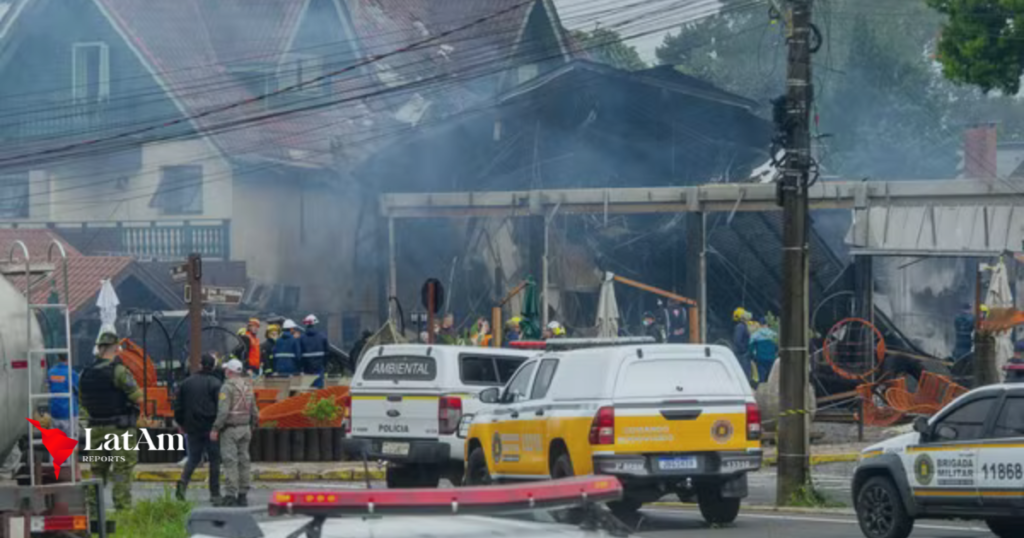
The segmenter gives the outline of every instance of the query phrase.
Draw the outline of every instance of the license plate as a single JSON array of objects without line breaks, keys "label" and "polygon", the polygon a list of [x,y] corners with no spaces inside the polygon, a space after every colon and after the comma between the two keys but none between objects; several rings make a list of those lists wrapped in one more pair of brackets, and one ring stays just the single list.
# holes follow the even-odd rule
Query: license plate
[{"label": "license plate", "polygon": [[408,455],[410,446],[409,443],[383,442],[381,450],[382,454],[404,456]]},{"label": "license plate", "polygon": [[658,459],[658,468],[661,470],[694,470],[698,468],[697,458],[694,456],[686,456],[684,457],[664,457]]}]

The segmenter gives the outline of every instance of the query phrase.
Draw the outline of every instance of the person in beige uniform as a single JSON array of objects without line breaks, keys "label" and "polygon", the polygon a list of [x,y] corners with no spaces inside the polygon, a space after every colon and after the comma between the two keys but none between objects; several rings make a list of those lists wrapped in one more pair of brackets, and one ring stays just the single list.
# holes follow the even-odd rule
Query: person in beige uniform
[{"label": "person in beige uniform", "polygon": [[222,463],[225,476],[225,488],[223,502],[225,506],[246,506],[251,474],[249,448],[252,437],[252,428],[258,424],[258,411],[252,386],[248,378],[243,373],[244,365],[237,359],[232,359],[224,365],[226,380],[219,392],[218,411],[210,438],[216,442],[219,438]]}]

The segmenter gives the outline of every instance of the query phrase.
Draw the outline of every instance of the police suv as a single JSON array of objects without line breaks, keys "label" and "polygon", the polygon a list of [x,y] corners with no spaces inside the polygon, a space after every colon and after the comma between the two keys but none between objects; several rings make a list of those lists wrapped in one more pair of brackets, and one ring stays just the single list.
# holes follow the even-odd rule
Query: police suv
[{"label": "police suv", "polygon": [[466,483],[483,484],[493,481],[534,480],[593,474],[613,475],[623,483],[624,496],[609,507],[624,516],[670,493],[685,501],[697,500],[704,518],[711,523],[729,523],[737,517],[741,498],[747,495],[746,473],[760,468],[762,458],[760,414],[748,382],[734,355],[726,347],[703,345],[621,345],[560,352],[549,351],[525,363],[504,389],[492,388],[480,393],[480,399],[497,405],[475,416],[468,429]]},{"label": "police suv", "polygon": [[966,394],[951,403],[929,420],[921,417],[914,424],[914,432],[898,436],[868,448],[863,452],[853,480],[852,492],[861,529],[867,538],[905,538],[911,533],[916,519],[983,519],[994,534],[1002,538],[1024,536],[1024,384],[984,386]]},{"label": "police suv", "polygon": [[351,384],[351,414],[349,438],[344,443],[345,453],[353,459],[387,460],[386,479],[388,487],[436,487],[441,477],[447,478],[457,485],[462,481],[464,440],[456,434],[462,420],[491,406],[480,401],[477,394],[485,388],[503,386],[526,359],[537,352],[455,346],[410,344],[381,346],[368,350],[362,357]]}]

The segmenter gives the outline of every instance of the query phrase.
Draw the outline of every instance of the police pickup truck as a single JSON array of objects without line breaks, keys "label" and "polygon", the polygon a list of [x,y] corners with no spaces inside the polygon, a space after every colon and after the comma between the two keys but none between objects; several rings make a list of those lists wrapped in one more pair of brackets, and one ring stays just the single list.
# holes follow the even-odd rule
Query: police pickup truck
[{"label": "police pickup truck", "polygon": [[910,534],[917,519],[965,519],[984,520],[992,532],[1001,538],[1024,536],[1024,384],[1008,384],[982,387],[966,394],[951,403],[930,419],[920,418],[914,423],[914,432],[898,436],[868,448],[863,453],[853,479],[852,491],[859,523],[864,535],[869,538],[905,538]]}]

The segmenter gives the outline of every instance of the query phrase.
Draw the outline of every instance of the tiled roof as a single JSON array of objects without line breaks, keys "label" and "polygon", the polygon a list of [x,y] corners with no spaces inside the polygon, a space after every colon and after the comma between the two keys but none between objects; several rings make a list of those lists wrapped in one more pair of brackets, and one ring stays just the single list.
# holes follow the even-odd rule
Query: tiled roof
[{"label": "tiled roof", "polygon": [[[133,262],[133,258],[125,257],[76,256],[68,259],[68,289],[70,298],[67,303],[72,313],[84,308],[92,306],[101,287],[101,281],[105,279],[116,280]],[[61,270],[58,270],[43,278],[35,277],[33,284],[33,303],[47,303],[52,288],[51,282],[56,281],[56,288],[61,303],[65,301]],[[26,285],[23,275],[7,277],[14,287],[24,293]]]},{"label": "tiled roof", "polygon": [[[10,250],[15,241],[22,241],[28,249],[30,258],[33,263],[47,261],[48,251],[53,240],[59,241],[63,246],[68,257],[79,257],[83,255],[53,230],[42,228],[33,229],[29,228],[0,228],[0,263],[7,263]],[[15,255],[15,260],[23,260],[20,248]],[[58,252],[54,251],[55,258],[59,256]]]},{"label": "tiled roof", "polygon": [[[402,124],[393,115],[401,105],[416,97],[410,92],[370,99],[353,99],[398,84],[404,84],[472,68],[488,70],[510,54],[532,4],[513,9],[524,0],[356,0],[344,3],[364,56],[380,55],[503,10],[511,11],[440,40],[435,44],[405,52],[367,68],[366,74],[339,77],[329,98],[352,101],[223,130],[224,125],[275,111],[259,101],[197,119],[197,127],[203,130],[222,127],[212,134],[213,142],[232,159],[258,158],[326,165],[331,163],[332,145],[369,145]],[[304,0],[181,0],[155,2],[151,0],[96,0],[132,45],[158,73],[189,116],[253,98],[255,94],[228,71],[224,61],[254,58],[267,65],[277,66],[299,21]],[[356,153],[367,154],[370,147],[356,149]]]}]

